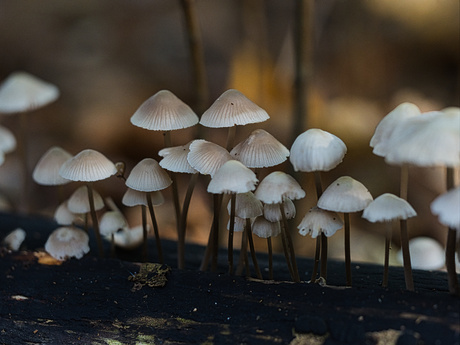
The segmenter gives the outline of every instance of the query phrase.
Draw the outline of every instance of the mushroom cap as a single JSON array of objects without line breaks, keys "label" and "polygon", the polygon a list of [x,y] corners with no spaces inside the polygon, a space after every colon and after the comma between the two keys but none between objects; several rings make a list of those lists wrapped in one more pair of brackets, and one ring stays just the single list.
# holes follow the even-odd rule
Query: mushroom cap
[{"label": "mushroom cap", "polygon": [[100,233],[102,236],[109,237],[116,232],[121,229],[123,229],[128,227],[127,221],[121,212],[117,211],[107,211],[102,216],[99,223]]},{"label": "mushroom cap", "polygon": [[228,161],[233,159],[229,152],[224,148],[216,144],[202,139],[192,141],[189,147],[190,152],[187,157],[188,161],[193,168],[197,170],[200,174],[213,176],[220,168],[224,163]]},{"label": "mushroom cap", "polygon": [[460,231],[460,186],[447,191],[439,196],[431,203],[430,207],[433,214],[438,216],[438,219],[440,223],[450,228],[457,229],[455,230]]},{"label": "mushroom cap", "polygon": [[32,176],[35,182],[41,185],[61,185],[69,183],[71,181],[62,177],[59,173],[61,166],[67,161],[72,158],[72,155],[60,147],[54,146],[45,152],[45,153],[40,159],[34,169]]},{"label": "mushroom cap", "polygon": [[414,104],[406,102],[399,105],[384,117],[379,123],[376,128],[373,136],[370,141],[370,146],[373,147],[373,153],[379,156],[385,157],[387,153],[389,140],[394,130],[399,126],[407,119],[421,114],[420,109]]},{"label": "mushroom cap", "polygon": [[11,131],[7,128],[2,126],[0,126],[0,152],[7,153],[13,152],[12,151],[16,149],[17,143],[15,137]]},{"label": "mushroom cap", "polygon": [[249,168],[256,168],[271,167],[283,163],[289,155],[289,150],[268,132],[262,129],[256,129],[251,133],[249,137],[235,146],[230,153],[233,157],[241,162]]},{"label": "mushroom cap", "polygon": [[114,164],[106,157],[101,153],[92,149],[85,149],[70,159],[63,163],[58,173],[65,179],[73,181],[78,181],[91,182],[105,179],[117,173],[117,170]]},{"label": "mushroom cap", "polygon": [[[280,209],[280,204],[264,204],[263,208],[263,212],[264,218],[271,222],[281,221],[282,217]],[[291,219],[295,218],[296,214],[296,209],[294,204],[292,200],[286,197],[283,202],[284,210],[285,215],[286,219]]]},{"label": "mushroom cap", "polygon": [[235,125],[244,125],[252,123],[257,123],[265,121],[270,118],[267,112],[254,103],[239,91],[233,89],[229,89],[219,96],[216,101],[212,104],[210,108],[203,113],[200,120],[200,124],[206,127],[216,128],[231,127]]},{"label": "mushroom cap", "polygon": [[281,233],[281,229],[280,224],[279,222],[271,222],[267,220],[262,216],[257,216],[254,220],[252,224],[252,232],[256,235],[261,238],[264,238],[275,237]]},{"label": "mushroom cap", "polygon": [[[128,229],[124,229],[115,233],[114,236],[114,242],[116,246],[126,249],[133,249],[139,246],[143,241],[143,229],[142,225],[141,225]],[[147,224],[147,232],[151,231],[150,230],[150,226],[151,225]]]},{"label": "mushroom cap", "polygon": [[[88,191],[87,186],[83,185],[76,189],[70,197],[67,202],[67,207],[70,212],[78,214],[84,214],[90,212],[90,207],[88,195]],[[102,198],[100,194],[95,190],[93,190],[94,206],[96,211],[101,209],[105,206]]]},{"label": "mushroom cap", "polygon": [[[261,201],[256,198],[252,192],[242,193],[236,194],[235,215],[240,218],[245,219],[250,218],[254,218],[263,214],[263,206]],[[228,213],[231,214],[231,204],[230,199],[227,206]]]},{"label": "mushroom cap", "polygon": [[79,259],[89,252],[89,237],[85,231],[72,227],[60,227],[53,231],[48,238],[45,244],[45,250],[54,258],[62,261],[72,257]]},{"label": "mushroom cap", "polygon": [[[234,221],[234,232],[243,232],[246,224],[246,219],[241,218],[237,216],[235,216]],[[230,230],[230,218],[227,223],[227,230]]]},{"label": "mushroom cap", "polygon": [[214,174],[208,186],[207,191],[214,194],[231,193],[245,193],[254,190],[258,180],[256,177],[255,173],[238,161],[234,160],[229,160],[223,164],[221,168]]},{"label": "mushroom cap", "polygon": [[460,165],[460,112],[444,112],[434,111],[410,118],[403,122],[392,134],[385,159],[388,164],[402,164],[407,163],[425,167],[434,166],[444,166],[455,167]]},{"label": "mushroom cap", "polygon": [[360,211],[366,208],[373,199],[366,187],[358,181],[348,176],[342,176],[330,184],[319,199],[317,205],[320,208],[331,211],[347,213]]},{"label": "mushroom cap", "polygon": [[77,213],[73,213],[69,210],[67,205],[68,201],[67,199],[66,201],[62,202],[56,209],[54,213],[54,219],[57,223],[57,224],[65,226],[71,225],[77,220],[81,220]]},{"label": "mushroom cap", "polygon": [[26,232],[22,229],[21,228],[17,228],[9,233],[2,241],[5,246],[9,249],[13,251],[18,251],[26,236]]},{"label": "mushroom cap", "polygon": [[293,177],[281,171],[275,171],[266,176],[260,183],[255,192],[255,196],[265,204],[278,204],[284,201],[284,199],[288,198],[292,200],[300,199],[305,197],[305,192]]},{"label": "mushroom cap", "polygon": [[151,158],[145,158],[137,164],[132,170],[126,180],[126,184],[129,188],[144,192],[149,192],[161,190],[166,188],[171,185],[172,181],[166,171],[161,167],[157,161]]},{"label": "mushroom cap", "polygon": [[318,236],[323,232],[327,238],[334,235],[337,231],[343,227],[343,222],[336,212],[324,210],[316,206],[311,208],[303,218],[301,222],[298,226],[299,234],[303,236],[310,234],[312,238],[316,238]]},{"label": "mushroom cap", "polygon": [[0,113],[11,114],[34,110],[44,106],[56,100],[59,96],[59,91],[57,87],[25,72],[19,71],[10,74],[3,82],[0,86]]},{"label": "mushroom cap", "polygon": [[[443,268],[445,264],[445,251],[441,244],[437,241],[432,238],[422,236],[413,238],[409,242],[409,249],[411,261],[411,266],[413,269],[432,270],[438,270]],[[403,259],[402,250],[399,250],[396,257],[401,264],[403,264]]]},{"label": "mushroom cap", "polygon": [[130,120],[133,125],[149,130],[162,131],[168,131],[186,128],[196,125],[200,121],[198,117],[189,106],[182,101],[169,90],[160,90],[144,102],[136,111]]},{"label": "mushroom cap", "polygon": [[394,220],[407,219],[416,216],[417,214],[410,204],[405,200],[396,196],[395,194],[386,193],[381,195],[374,200],[370,202],[368,206],[364,209],[362,217],[366,219],[371,222],[388,222]]},{"label": "mushroom cap", "polygon": [[[123,196],[122,201],[123,205],[131,207],[141,205],[148,206],[146,192],[139,191],[129,188],[128,187]],[[160,190],[151,192],[152,204],[154,206],[158,206],[164,203],[164,199],[163,195]]]},{"label": "mushroom cap", "polygon": [[159,163],[161,167],[167,170],[180,173],[187,173],[191,174],[198,173],[198,171],[192,167],[188,161],[187,157],[190,150],[190,144],[193,142],[189,142],[188,144],[180,146],[164,148],[158,152],[159,156],[164,157]]},{"label": "mushroom cap", "polygon": [[290,161],[293,166],[295,171],[311,172],[314,171],[328,171],[334,168],[342,162],[343,158],[347,151],[347,147],[341,139],[330,133],[320,129],[312,128],[299,135],[295,140],[290,151]]}]

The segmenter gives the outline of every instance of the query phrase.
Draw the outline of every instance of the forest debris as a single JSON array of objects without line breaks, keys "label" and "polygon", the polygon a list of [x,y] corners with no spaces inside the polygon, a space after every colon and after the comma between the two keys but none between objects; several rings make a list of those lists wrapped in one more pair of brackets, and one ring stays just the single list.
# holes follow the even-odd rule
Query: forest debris
[{"label": "forest debris", "polygon": [[164,287],[167,282],[167,275],[172,269],[168,266],[163,264],[155,263],[145,263],[142,264],[138,273],[129,276],[127,280],[133,281],[134,285],[131,291],[137,291],[141,289],[145,285],[152,288],[159,287]]}]

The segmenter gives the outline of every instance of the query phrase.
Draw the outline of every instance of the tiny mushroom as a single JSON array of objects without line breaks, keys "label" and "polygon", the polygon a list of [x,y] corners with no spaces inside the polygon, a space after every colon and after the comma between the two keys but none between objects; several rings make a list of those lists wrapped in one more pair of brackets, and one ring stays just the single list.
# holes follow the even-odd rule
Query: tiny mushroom
[{"label": "tiny mushroom", "polygon": [[[445,251],[442,245],[436,240],[430,237],[422,236],[413,238],[409,241],[409,245],[411,260],[411,265],[413,269],[432,270],[438,270],[442,269],[445,265]],[[400,263],[404,264],[402,249],[397,254],[397,258]]]},{"label": "tiny mushroom", "polygon": [[63,261],[69,258],[75,257],[75,258],[79,259],[89,252],[89,238],[86,232],[77,228],[71,227],[60,227],[53,231],[48,238],[45,244],[45,250],[53,257],[58,260]]},{"label": "tiny mushroom", "polygon": [[26,237],[26,233],[23,229],[19,228],[17,228],[9,233],[3,240],[2,243],[5,246],[9,249],[13,251],[18,251]]},{"label": "tiny mushroom", "polygon": [[277,236],[281,233],[281,229],[280,222],[271,222],[267,220],[262,216],[257,216],[254,220],[252,224],[252,229],[254,234],[261,238],[265,238],[267,241],[268,258],[269,270],[269,279],[273,281],[273,254],[271,238]]},{"label": "tiny mushroom", "polygon": [[56,146],[53,146],[45,152],[36,165],[33,171],[33,175],[32,176],[35,182],[41,185],[46,185],[50,186],[67,184],[71,181],[62,177],[59,173],[60,168],[65,162],[72,158],[72,155],[68,152],[60,147]]}]

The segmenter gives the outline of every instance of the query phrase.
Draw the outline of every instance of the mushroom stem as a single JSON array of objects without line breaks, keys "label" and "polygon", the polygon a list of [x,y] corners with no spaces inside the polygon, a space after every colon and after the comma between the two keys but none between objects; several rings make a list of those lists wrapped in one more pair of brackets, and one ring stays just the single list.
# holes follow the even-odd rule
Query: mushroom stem
[{"label": "mushroom stem", "polygon": [[92,220],[92,224],[94,229],[98,248],[99,254],[100,257],[104,257],[104,251],[102,243],[101,235],[100,234],[98,221],[94,203],[93,191],[91,183],[88,182],[87,184],[86,182],[88,197],[90,209],[90,212]]},{"label": "mushroom stem", "polygon": [[[152,202],[151,192],[146,192],[146,195],[148,207],[150,214],[152,223],[154,230],[154,232],[156,243],[158,254],[158,258],[161,264],[163,264],[164,263],[161,244],[160,239],[158,225],[156,219]],[[144,238],[144,247],[145,251],[147,251],[146,240],[146,235]]]},{"label": "mushroom stem", "polygon": [[321,241],[319,235],[316,239],[316,245],[315,252],[314,263],[311,278],[311,282],[315,283],[317,275],[319,263],[321,247],[321,245],[320,247]]},{"label": "mushroom stem", "polygon": [[146,247],[147,239],[147,208],[145,205],[141,205],[141,215],[142,219],[143,239],[143,250],[142,254],[143,258],[142,258],[145,262],[147,259],[147,251]]},{"label": "mushroom stem", "polygon": [[[447,237],[446,250],[445,254],[446,258],[446,267],[448,275],[448,280],[449,290],[450,294],[454,295],[458,295],[460,294],[457,277],[456,270],[455,258],[456,244],[456,230],[449,227]],[[454,186],[454,169],[447,166],[446,173],[446,189],[451,190]]]},{"label": "mushroom stem", "polygon": [[387,222],[386,226],[385,247],[384,265],[384,269],[382,287],[388,287],[388,283],[389,265],[389,256],[390,248],[392,233],[392,226],[391,222]]},{"label": "mushroom stem", "polygon": [[[314,267],[312,275],[312,282],[316,279],[319,257],[321,254],[321,263],[320,276],[326,280],[327,278],[327,254],[328,240],[326,236],[321,232],[321,236],[316,238],[317,244],[316,242],[315,260]],[[318,201],[321,196],[323,191],[322,188],[321,175],[320,171],[314,171],[315,185],[317,197]]]},{"label": "mushroom stem", "polygon": [[180,228],[178,240],[178,268],[182,270],[185,266],[185,242],[187,221],[187,217],[191,199],[196,182],[198,177],[198,173],[192,174],[185,197],[184,201],[181,215],[180,219],[179,228]]},{"label": "mushroom stem", "polygon": [[231,151],[231,150],[233,147],[235,137],[236,133],[236,125],[233,126],[228,128],[228,132],[226,146],[227,151]]},{"label": "mushroom stem", "polygon": [[236,270],[236,275],[241,275],[244,267],[246,268],[246,272],[249,277],[250,273],[250,271],[248,275],[248,265],[249,267],[247,252],[247,246],[248,240],[247,235],[247,231],[246,226],[243,231],[243,234],[241,240],[241,246],[239,259],[238,266]]},{"label": "mushroom stem", "polygon": [[328,247],[328,243],[327,245],[328,240],[325,234],[321,232],[321,256],[320,277],[322,277],[325,281],[327,278],[327,259]]},{"label": "mushroom stem", "polygon": [[236,197],[236,193],[232,193],[230,201],[231,208],[230,217],[230,223],[228,237],[228,265],[229,267],[228,272],[230,275],[233,274],[233,239],[234,231],[235,215]]},{"label": "mushroom stem", "polygon": [[296,282],[300,282],[300,278],[295,257],[295,253],[291,237],[290,236],[288,229],[288,225],[286,217],[284,210],[284,206],[282,202],[279,205],[283,223],[282,231],[284,231],[284,235],[287,241],[287,248],[289,252],[288,256],[290,256],[290,258],[293,276],[293,281]]},{"label": "mushroom stem", "polygon": [[344,213],[344,236],[345,256],[346,282],[346,286],[352,286],[351,262],[350,237],[350,224],[349,213]]},{"label": "mushroom stem", "polygon": [[408,165],[406,164],[402,164],[401,168],[400,183],[400,196],[402,199],[407,200],[408,194],[408,186],[409,172]]},{"label": "mushroom stem", "polygon": [[218,194],[214,194],[213,197],[214,210],[214,214],[212,230],[211,253],[212,258],[211,265],[211,271],[216,273],[217,268],[219,241],[220,211],[222,203],[222,195]]},{"label": "mushroom stem", "polygon": [[414,285],[413,281],[411,263],[409,247],[409,243],[407,229],[407,220],[401,219],[400,222],[400,229],[401,243],[403,258],[404,271],[406,286],[407,291],[414,291]]},{"label": "mushroom stem", "polygon": [[271,237],[268,237],[267,240],[268,255],[269,267],[269,279],[272,280],[274,279],[273,274],[273,252],[272,248]]},{"label": "mushroom stem", "polygon": [[27,214],[30,210],[29,189],[29,178],[27,157],[28,145],[28,141],[27,128],[28,130],[27,121],[27,115],[24,111],[19,113],[18,144],[19,142],[18,149],[21,163],[22,167],[22,191],[21,202],[19,203],[23,205],[23,209]]},{"label": "mushroom stem", "polygon": [[247,218],[246,221],[246,225],[245,230],[247,231],[247,235],[250,247],[251,255],[255,271],[258,278],[262,280],[263,278],[258,264],[255,250],[254,245],[251,227],[251,222],[249,218]]}]

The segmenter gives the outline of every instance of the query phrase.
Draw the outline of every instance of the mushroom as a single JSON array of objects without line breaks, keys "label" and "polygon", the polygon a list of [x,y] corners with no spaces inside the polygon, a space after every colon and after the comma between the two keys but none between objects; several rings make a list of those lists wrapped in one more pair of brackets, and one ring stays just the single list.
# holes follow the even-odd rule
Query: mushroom
[{"label": "mushroom", "polygon": [[80,220],[79,215],[76,214],[71,212],[68,208],[67,203],[68,205],[68,200],[66,200],[60,204],[56,209],[53,217],[57,224],[67,226],[73,225],[77,220]]},{"label": "mushroom", "polygon": [[72,181],[62,177],[59,173],[61,166],[67,161],[72,158],[71,154],[62,148],[57,146],[53,146],[47,150],[39,160],[34,169],[32,176],[35,182],[41,185],[53,186],[66,184]]},{"label": "mushroom", "polygon": [[287,219],[286,218],[284,208],[284,202],[287,197],[292,200],[296,200],[305,197],[305,192],[293,177],[283,172],[275,171],[266,176],[261,182],[255,192],[255,196],[265,204],[278,204],[282,218],[283,225],[281,228],[284,253],[291,277],[294,282],[300,282],[300,279],[295,258],[295,253],[291,238],[288,229]]},{"label": "mushroom", "polygon": [[79,259],[89,252],[89,238],[86,232],[77,228],[71,227],[60,227],[53,231],[48,238],[45,244],[45,250],[53,257],[58,260],[63,261],[69,258],[75,257],[75,258]]},{"label": "mushroom", "polygon": [[113,175],[117,172],[115,165],[106,157],[100,152],[90,149],[85,149],[70,159],[63,163],[58,173],[65,179],[73,181],[82,181],[86,184],[92,222],[96,236],[97,243],[100,256],[103,256],[103,249],[101,237],[99,231],[99,226],[94,203],[92,182],[93,182],[105,179]]},{"label": "mushroom", "polygon": [[269,265],[269,279],[273,281],[273,252],[272,247],[271,238],[278,236],[281,232],[280,222],[271,222],[267,220],[262,216],[257,216],[254,220],[252,224],[252,229],[254,234],[261,238],[266,238],[267,242],[268,255]]},{"label": "mushroom", "polygon": [[4,154],[12,152],[16,148],[17,144],[16,138],[15,137],[13,133],[7,128],[3,126],[0,126],[0,152],[4,153]]},{"label": "mushroom", "polygon": [[354,179],[348,176],[342,176],[329,185],[318,200],[317,206],[322,209],[335,212],[340,212],[344,213],[344,221],[345,225],[344,229],[345,245],[346,284],[348,286],[352,286],[351,265],[350,242],[350,225],[349,212],[358,212],[364,210],[373,199],[366,187],[361,183]]},{"label": "mushroom", "polygon": [[[439,242],[432,238],[424,236],[412,238],[409,242],[410,255],[411,259],[411,266],[413,269],[430,270],[438,270],[442,269],[445,265],[445,251],[443,247]],[[403,263],[403,253],[401,249],[397,254],[397,260],[401,263]]]},{"label": "mushroom", "polygon": [[[347,151],[347,147],[341,139],[330,133],[320,129],[312,128],[299,135],[295,140],[290,150],[290,161],[295,171],[309,172],[313,172],[315,181],[317,200],[321,197],[323,189],[321,179],[321,171],[325,172],[334,169],[337,165],[341,163]],[[321,232],[321,236],[316,238],[315,263],[312,272],[311,282],[316,280],[319,259],[321,253],[321,266],[320,275],[325,281],[327,278],[327,236]]]},{"label": "mushroom", "polygon": [[3,240],[2,243],[5,246],[9,249],[13,251],[18,251],[26,237],[26,233],[23,229],[19,228],[17,228],[9,233]]},{"label": "mushroom", "polygon": [[[387,222],[386,231],[384,269],[383,281],[382,286],[387,288],[388,282],[389,252],[390,248],[392,231],[391,224],[392,220],[406,220],[417,215],[417,214],[410,204],[405,200],[389,193],[386,193],[381,195],[371,202],[369,204],[363,211],[362,217],[373,223],[378,222]],[[401,241],[406,284],[406,288],[409,290],[414,290],[411,267],[411,258],[407,236],[407,231],[404,231],[404,226],[402,223],[400,232],[401,236]]]},{"label": "mushroom", "polygon": [[127,221],[123,215],[119,210],[111,210],[104,213],[101,218],[100,223],[100,229],[101,235],[110,240],[111,244],[112,257],[113,256],[115,248],[114,234],[120,230],[128,228],[128,224]]}]

